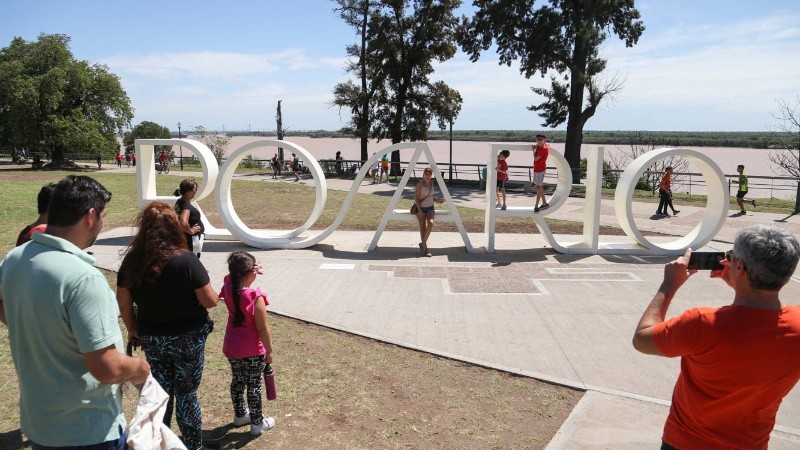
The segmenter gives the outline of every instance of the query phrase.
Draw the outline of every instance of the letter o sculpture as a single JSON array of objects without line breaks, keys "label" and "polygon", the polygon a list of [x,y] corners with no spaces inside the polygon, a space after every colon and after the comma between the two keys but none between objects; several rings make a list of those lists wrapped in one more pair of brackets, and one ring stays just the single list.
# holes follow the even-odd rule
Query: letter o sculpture
[{"label": "letter o sculpture", "polygon": [[[728,213],[730,199],[724,175],[716,164],[704,154],[690,149],[666,148],[652,151],[640,156],[631,163],[619,179],[615,194],[615,209],[618,221],[627,235],[633,237],[639,244],[652,249],[659,249],[674,253],[682,252],[687,248],[698,249],[710,242],[723,225]],[[649,167],[657,161],[672,156],[684,157],[697,166],[706,181],[707,189],[707,203],[702,218],[696,227],[685,236],[671,242],[656,244],[645,238],[635,224],[631,206],[636,185],[640,178]]]},{"label": "letter o sculpture", "polygon": [[[271,244],[280,241],[288,242],[291,238],[295,238],[312,226],[322,213],[327,199],[327,184],[321,167],[314,157],[302,147],[287,141],[277,140],[261,140],[252,142],[241,147],[229,155],[216,182],[216,202],[221,221],[226,225],[231,234],[246,244],[258,248],[266,248],[263,244]],[[262,229],[257,234],[243,223],[235,211],[230,194],[231,182],[236,169],[243,158],[254,149],[260,147],[276,147],[287,148],[301,156],[307,164],[313,177],[316,194],[314,207],[307,221],[297,228],[287,233],[279,234],[268,234]]]}]

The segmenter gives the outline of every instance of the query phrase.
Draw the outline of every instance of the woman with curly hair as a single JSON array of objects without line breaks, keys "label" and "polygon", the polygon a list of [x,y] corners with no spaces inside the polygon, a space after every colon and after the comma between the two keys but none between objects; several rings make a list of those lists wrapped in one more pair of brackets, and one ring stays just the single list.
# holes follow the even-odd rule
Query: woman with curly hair
[{"label": "woman with curly hair", "polygon": [[197,393],[203,373],[205,341],[213,326],[206,308],[215,307],[219,301],[206,270],[195,254],[187,250],[184,230],[174,209],[165,202],[153,201],[146,205],[136,218],[138,231],[127,249],[118,274],[117,285],[117,299],[129,339],[134,346],[141,345],[155,379],[170,396],[163,423],[170,425],[174,398],[176,416],[183,442],[189,450],[197,450],[203,448],[201,410]]}]

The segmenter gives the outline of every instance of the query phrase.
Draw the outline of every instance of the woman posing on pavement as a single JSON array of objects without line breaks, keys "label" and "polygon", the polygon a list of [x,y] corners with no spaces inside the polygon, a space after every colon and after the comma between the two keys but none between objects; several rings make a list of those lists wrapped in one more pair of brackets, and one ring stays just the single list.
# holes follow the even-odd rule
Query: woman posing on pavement
[{"label": "woman posing on pavement", "polygon": [[421,254],[428,257],[433,256],[428,248],[427,243],[433,226],[435,214],[434,203],[442,203],[443,199],[434,197],[434,187],[432,179],[432,168],[424,168],[423,177],[418,183],[415,190],[415,203],[417,207],[417,217],[419,225],[421,240],[419,244]]}]

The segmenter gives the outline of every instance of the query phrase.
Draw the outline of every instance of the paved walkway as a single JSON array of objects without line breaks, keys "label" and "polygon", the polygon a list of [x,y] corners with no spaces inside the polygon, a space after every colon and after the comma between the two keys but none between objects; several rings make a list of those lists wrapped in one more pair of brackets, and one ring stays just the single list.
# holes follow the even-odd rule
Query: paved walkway
[{"label": "paved walkway", "polygon": [[[631,339],[636,323],[660,283],[666,258],[611,256],[570,256],[558,254],[546,247],[540,235],[498,234],[495,254],[484,253],[482,234],[469,235],[478,253],[467,254],[458,233],[434,233],[431,238],[432,258],[419,258],[417,232],[385,232],[375,253],[365,251],[374,232],[337,231],[319,245],[303,250],[251,250],[266,268],[261,285],[269,291],[272,312],[444,356],[585,390],[585,395],[549,445],[551,449],[603,448],[630,449],[657,448],[680,361],[642,355],[632,348]],[[719,306],[730,302],[732,292],[720,281],[699,273],[686,283],[671,307],[673,313],[698,305]],[[770,448],[788,449],[800,446],[800,389],[795,388],[783,402]],[[656,204],[634,203],[638,227],[684,235],[696,226],[702,209],[683,206],[678,217],[650,220]],[[800,218],[758,212],[727,219],[719,235],[706,249],[728,250],[736,230],[753,222],[777,223],[800,235]],[[100,266],[114,270],[119,266],[119,249],[127,243],[131,230],[120,228],[104,233],[92,249]],[[239,242],[208,242],[202,259],[216,283],[224,277],[227,252],[246,247]],[[582,221],[583,199],[571,199],[551,217]],[[452,196],[460,203],[483,208],[484,196],[479,191],[455,190]],[[800,278],[796,278],[784,289],[782,298],[791,304],[800,301]],[[612,202],[603,200],[602,224],[616,225]],[[394,186],[364,184],[362,192],[394,191]],[[351,181],[329,180],[330,189],[349,189]],[[532,201],[514,194],[508,203]],[[310,283],[284,283],[286,279],[314,280]]]}]

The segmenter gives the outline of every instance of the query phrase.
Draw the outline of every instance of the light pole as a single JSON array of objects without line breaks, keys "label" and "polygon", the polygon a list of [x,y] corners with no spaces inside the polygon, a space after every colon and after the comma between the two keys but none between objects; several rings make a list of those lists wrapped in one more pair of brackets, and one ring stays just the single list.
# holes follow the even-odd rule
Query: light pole
[{"label": "light pole", "polygon": [[[180,152],[180,166],[182,172],[184,168],[183,166],[182,147],[182,145],[181,144],[179,148]],[[182,138],[181,131],[181,123],[179,122],[177,123],[179,134],[178,138],[180,139]]]},{"label": "light pole", "polygon": [[452,185],[452,177],[453,173],[452,166],[452,152],[453,136],[452,134],[453,118],[451,113],[449,120],[449,127],[450,125],[449,134],[450,134],[449,139],[449,181],[451,187]]}]

